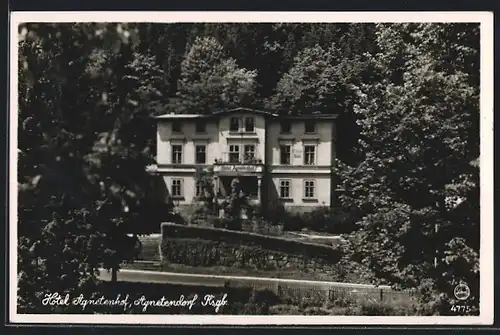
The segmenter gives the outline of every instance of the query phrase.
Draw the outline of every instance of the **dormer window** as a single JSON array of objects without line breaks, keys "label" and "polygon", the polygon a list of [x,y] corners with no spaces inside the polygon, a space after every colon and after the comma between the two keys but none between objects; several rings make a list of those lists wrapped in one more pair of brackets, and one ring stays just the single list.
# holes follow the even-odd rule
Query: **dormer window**
[{"label": "dormer window", "polygon": [[239,131],[239,119],[236,117],[231,117],[230,122],[230,131],[235,132]]},{"label": "dormer window", "polygon": [[254,118],[250,117],[246,117],[245,120],[245,131],[248,132],[254,132]]},{"label": "dormer window", "polygon": [[315,133],[316,131],[316,125],[314,121],[306,121],[305,124],[305,133]]},{"label": "dormer window", "polygon": [[182,125],[180,121],[173,121],[172,124],[172,132],[175,133],[181,133],[182,131]]},{"label": "dormer window", "polygon": [[196,133],[205,133],[206,131],[206,122],[200,120],[196,122]]}]

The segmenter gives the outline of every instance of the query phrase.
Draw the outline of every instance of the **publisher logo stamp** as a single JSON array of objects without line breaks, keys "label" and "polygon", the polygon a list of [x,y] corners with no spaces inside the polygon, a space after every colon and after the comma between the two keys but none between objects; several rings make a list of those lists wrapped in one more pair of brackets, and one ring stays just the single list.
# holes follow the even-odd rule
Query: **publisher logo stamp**
[{"label": "publisher logo stamp", "polygon": [[466,300],[470,295],[470,290],[467,284],[461,283],[462,284],[458,284],[454,289],[454,293],[455,297],[459,300]]}]

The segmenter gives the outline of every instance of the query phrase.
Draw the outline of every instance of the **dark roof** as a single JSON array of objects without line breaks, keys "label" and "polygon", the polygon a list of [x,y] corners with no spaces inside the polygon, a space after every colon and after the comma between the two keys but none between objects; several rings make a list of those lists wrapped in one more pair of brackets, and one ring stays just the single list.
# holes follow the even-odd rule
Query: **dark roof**
[{"label": "dark roof", "polygon": [[209,115],[193,114],[182,114],[168,113],[170,114],[166,114],[155,116],[154,117],[154,118],[159,119],[186,119],[201,118],[206,117]]},{"label": "dark roof", "polygon": [[308,120],[313,119],[313,120],[318,119],[336,119],[338,116],[338,114],[314,114],[312,115],[291,115],[283,116],[283,118],[292,119],[304,120]]},{"label": "dark roof", "polygon": [[238,107],[236,108],[226,109],[222,109],[217,111],[213,113],[213,115],[217,115],[221,114],[237,112],[248,112],[252,113],[261,114],[272,116],[278,116],[278,114],[272,112],[267,110],[255,109],[243,107]]},{"label": "dark roof", "polygon": [[270,116],[279,118],[295,120],[322,119],[336,119],[338,116],[338,114],[328,114],[314,113],[310,115],[287,115],[279,114],[274,111],[261,109],[256,109],[244,107],[235,107],[237,108],[224,109],[220,109],[215,111],[211,114],[180,114],[172,113],[156,116],[153,118],[162,119],[182,119],[205,118],[216,117],[223,114],[238,112],[245,112],[258,114]]}]

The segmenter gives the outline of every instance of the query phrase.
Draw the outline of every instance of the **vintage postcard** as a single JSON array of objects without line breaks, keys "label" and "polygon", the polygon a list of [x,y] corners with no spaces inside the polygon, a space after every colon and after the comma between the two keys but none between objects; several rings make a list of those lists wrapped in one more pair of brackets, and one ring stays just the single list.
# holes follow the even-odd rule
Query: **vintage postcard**
[{"label": "vintage postcard", "polygon": [[15,12],[11,14],[10,85],[9,283],[10,323],[161,324],[216,324],[345,325],[354,324],[485,325],[493,323],[493,13],[479,12]]}]

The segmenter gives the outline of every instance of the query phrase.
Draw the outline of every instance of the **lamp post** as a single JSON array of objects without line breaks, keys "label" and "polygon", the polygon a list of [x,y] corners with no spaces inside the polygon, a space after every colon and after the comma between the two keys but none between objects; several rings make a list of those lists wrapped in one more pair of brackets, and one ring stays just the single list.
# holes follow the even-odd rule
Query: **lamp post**
[{"label": "lamp post", "polygon": [[437,223],[436,222],[434,226],[435,234],[435,244],[436,242],[435,248],[434,265],[435,268],[437,268],[437,257],[438,253],[437,244],[437,236],[439,228],[439,224]]}]

